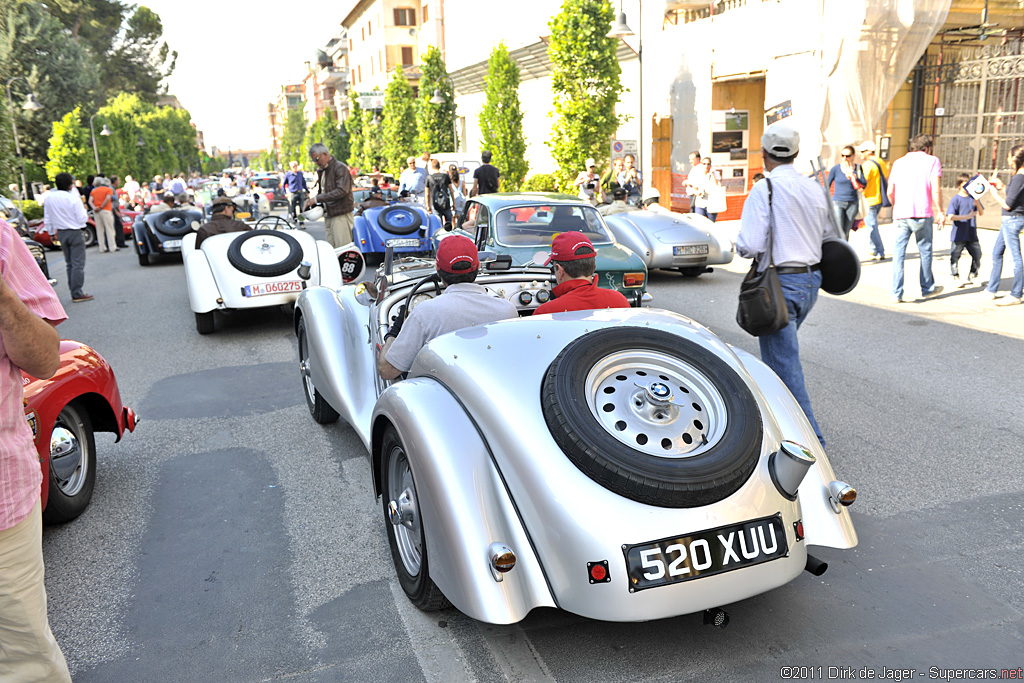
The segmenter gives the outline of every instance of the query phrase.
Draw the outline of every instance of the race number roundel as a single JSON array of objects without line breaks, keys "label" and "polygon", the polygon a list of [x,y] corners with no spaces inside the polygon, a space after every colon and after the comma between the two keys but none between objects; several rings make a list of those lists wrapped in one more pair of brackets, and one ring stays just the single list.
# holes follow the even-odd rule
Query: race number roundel
[{"label": "race number roundel", "polygon": [[363,258],[360,252],[355,250],[350,250],[339,255],[339,261],[343,282],[347,284],[358,278],[362,271],[364,266]]}]

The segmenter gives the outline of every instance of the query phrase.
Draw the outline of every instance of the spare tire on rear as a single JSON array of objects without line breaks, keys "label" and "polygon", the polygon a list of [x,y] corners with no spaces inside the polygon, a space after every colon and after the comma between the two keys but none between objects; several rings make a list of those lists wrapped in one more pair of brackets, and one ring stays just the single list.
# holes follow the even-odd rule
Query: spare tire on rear
[{"label": "spare tire on rear", "polygon": [[[232,242],[227,251],[228,262],[235,268],[246,274],[259,277],[276,277],[290,272],[299,266],[303,257],[302,247],[294,237],[284,232],[275,230],[254,230],[241,233]],[[258,255],[259,261],[254,261],[244,255],[243,250],[244,245],[253,240],[261,240],[260,246],[250,251],[250,256]]]},{"label": "spare tire on rear", "polygon": [[668,508],[692,508],[716,502],[734,493],[746,482],[758,464],[763,434],[761,415],[755,399],[737,372],[711,351],[698,344],[665,331],[630,327],[605,329],[582,336],[568,345],[550,364],[541,388],[542,411],[551,435],[568,458],[587,476],[616,494],[641,503]]},{"label": "spare tire on rear", "polygon": [[386,232],[399,235],[408,235],[420,228],[422,224],[422,219],[418,211],[410,205],[394,204],[380,210],[377,216],[377,222],[379,227]]},{"label": "spare tire on rear", "polygon": [[146,215],[146,222],[155,230],[166,236],[175,237],[182,237],[192,231],[192,222],[200,217],[187,211],[177,210],[168,210],[159,213]]}]

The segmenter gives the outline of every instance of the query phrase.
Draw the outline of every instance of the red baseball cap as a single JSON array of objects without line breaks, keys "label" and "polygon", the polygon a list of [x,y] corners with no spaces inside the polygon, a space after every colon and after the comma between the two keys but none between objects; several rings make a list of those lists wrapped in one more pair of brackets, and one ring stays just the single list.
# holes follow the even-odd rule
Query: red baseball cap
[{"label": "red baseball cap", "polygon": [[579,231],[562,232],[554,238],[550,255],[543,265],[547,265],[552,261],[569,261],[596,257],[596,252],[589,238]]},{"label": "red baseball cap", "polygon": [[436,256],[436,265],[439,270],[453,274],[459,274],[478,269],[479,265],[478,251],[473,241],[463,236],[457,235],[446,237],[440,241]]}]

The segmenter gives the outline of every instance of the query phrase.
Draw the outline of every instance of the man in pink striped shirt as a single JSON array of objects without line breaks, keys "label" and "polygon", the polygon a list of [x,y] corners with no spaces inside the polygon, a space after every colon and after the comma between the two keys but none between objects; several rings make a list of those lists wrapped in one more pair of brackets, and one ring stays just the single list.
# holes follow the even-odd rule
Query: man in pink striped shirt
[{"label": "man in pink striped shirt", "polygon": [[59,336],[55,326],[67,318],[62,306],[21,239],[10,225],[0,219],[0,680],[7,682],[34,681],[71,681],[67,665],[48,625],[41,539],[42,530],[40,492],[42,474],[32,434],[24,415],[21,370],[37,378],[50,378],[60,365]]}]

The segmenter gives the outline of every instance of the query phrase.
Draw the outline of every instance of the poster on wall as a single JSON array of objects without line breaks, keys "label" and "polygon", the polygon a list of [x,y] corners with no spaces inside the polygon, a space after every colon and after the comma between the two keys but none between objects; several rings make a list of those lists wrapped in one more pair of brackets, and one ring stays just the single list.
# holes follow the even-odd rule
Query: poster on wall
[{"label": "poster on wall", "polygon": [[712,110],[711,143],[710,154],[712,165],[728,195],[741,195],[746,193],[748,162],[749,111],[739,111],[732,108],[728,110]]},{"label": "poster on wall", "polygon": [[769,125],[785,118],[792,116],[792,104],[791,100],[786,100],[778,104],[768,108],[765,113],[767,125]]}]

